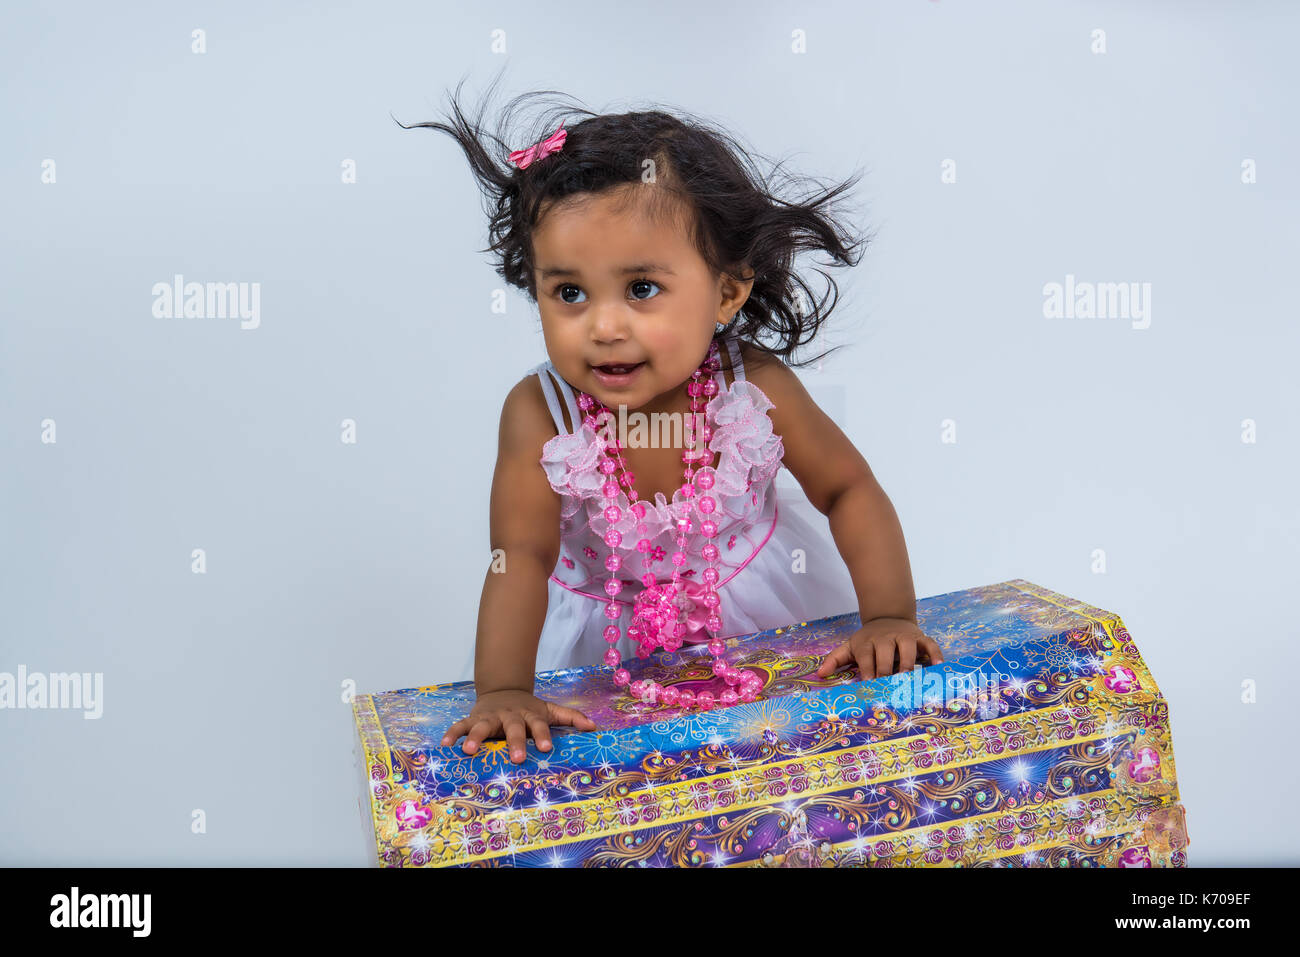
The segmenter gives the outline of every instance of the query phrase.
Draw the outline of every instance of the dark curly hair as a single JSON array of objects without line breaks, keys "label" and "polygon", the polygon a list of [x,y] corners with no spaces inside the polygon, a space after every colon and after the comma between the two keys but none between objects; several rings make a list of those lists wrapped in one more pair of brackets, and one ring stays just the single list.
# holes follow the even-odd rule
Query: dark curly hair
[{"label": "dark curly hair", "polygon": [[[645,184],[647,167],[653,171],[653,188],[646,211],[652,216],[688,213],[691,239],[715,276],[726,273],[744,281],[743,264],[752,270],[753,288],[738,317],[729,323],[725,332],[797,367],[815,362],[833,350],[795,363],[794,351],[813,340],[838,301],[839,292],[832,276],[817,268],[830,287],[819,299],[794,267],[797,251],[828,252],[832,265],[857,265],[870,238],[850,234],[835,216],[835,199],[857,183],[860,173],[833,187],[815,189],[801,199],[789,195],[804,182],[783,172],[777,163],[766,177],[734,135],[691,114],[658,110],[598,114],[572,104],[566,94],[549,90],[525,93],[510,99],[494,132],[486,132],[482,120],[501,77],[498,73],[471,122],[459,104],[463,77],[450,99],[448,122],[398,123],[403,129],[428,128],[449,133],[463,149],[483,194],[491,242],[485,251],[496,254],[498,274],[537,302],[531,236],[545,205],[579,194],[600,194],[630,184]],[[540,142],[563,121],[568,135],[561,150],[520,170],[509,158],[511,151]],[[522,136],[511,127],[518,106],[549,94],[563,98],[538,115]],[[574,114],[588,117],[569,126]],[[629,201],[640,196],[629,189]]]}]

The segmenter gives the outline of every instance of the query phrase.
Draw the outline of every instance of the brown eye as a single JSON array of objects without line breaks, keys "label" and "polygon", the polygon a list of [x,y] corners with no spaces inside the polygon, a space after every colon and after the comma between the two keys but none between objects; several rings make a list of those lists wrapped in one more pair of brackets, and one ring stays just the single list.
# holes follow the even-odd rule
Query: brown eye
[{"label": "brown eye", "polygon": [[653,287],[659,289],[658,284],[646,279],[639,279],[632,282],[631,287],[634,291],[634,297],[643,300],[653,297],[649,295],[645,296],[636,295],[635,290],[642,287]]},{"label": "brown eye", "polygon": [[576,286],[572,284],[563,284],[556,290],[562,301],[572,304],[575,300],[567,298],[566,293],[571,290],[581,295],[581,290]]}]

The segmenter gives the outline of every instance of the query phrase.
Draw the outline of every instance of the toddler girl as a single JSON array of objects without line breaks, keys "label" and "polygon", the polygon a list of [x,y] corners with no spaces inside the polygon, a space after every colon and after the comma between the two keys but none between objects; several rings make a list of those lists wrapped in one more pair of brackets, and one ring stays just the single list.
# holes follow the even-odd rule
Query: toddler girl
[{"label": "toddler girl", "polygon": [[[785,361],[811,340],[835,304],[831,295],[806,308],[808,286],[793,269],[796,251],[823,251],[837,264],[856,265],[865,241],[848,236],[827,208],[854,180],[804,199],[780,194],[733,138],[702,121],[659,111],[601,114],[569,107],[560,124],[549,118],[517,148],[467,119],[453,96],[451,122],[415,124],[447,132],[461,145],[490,204],[490,233],[500,275],[537,303],[548,358],[514,386],[503,402],[490,509],[491,566],[486,576],[479,607],[474,673],[477,701],[470,715],[447,729],[444,746],[465,735],[464,752],[504,735],[515,763],[524,761],[527,737],[550,751],[552,724],[596,730],[587,715],[533,696],[534,671],[603,664],[623,693],[672,706],[706,708],[755,700],[758,678],[723,661],[723,639],[857,609],[863,626],[821,662],[819,677],[854,664],[864,680],[942,660],[939,647],[917,627],[909,561],[897,516],[861,454],[807,393]],[[626,659],[692,643],[714,654],[715,689],[695,692],[630,679]],[[794,475],[811,505],[828,517],[833,542],[791,502],[777,500],[772,480],[783,465]]]}]

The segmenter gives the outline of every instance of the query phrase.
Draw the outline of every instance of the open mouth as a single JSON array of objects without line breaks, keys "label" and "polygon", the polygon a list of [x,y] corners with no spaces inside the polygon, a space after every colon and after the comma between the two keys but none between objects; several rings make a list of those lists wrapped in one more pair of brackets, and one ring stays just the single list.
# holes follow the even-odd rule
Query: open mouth
[{"label": "open mouth", "polygon": [[608,364],[599,366],[593,366],[592,368],[607,375],[626,375],[639,368],[643,363]]}]

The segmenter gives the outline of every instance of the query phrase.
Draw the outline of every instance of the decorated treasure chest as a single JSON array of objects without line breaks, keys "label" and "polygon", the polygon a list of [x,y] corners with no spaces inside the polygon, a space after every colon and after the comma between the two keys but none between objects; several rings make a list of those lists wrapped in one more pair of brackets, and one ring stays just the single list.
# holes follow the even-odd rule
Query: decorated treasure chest
[{"label": "decorated treasure chest", "polygon": [[[592,666],[536,674],[536,696],[581,710],[597,723],[597,732],[554,727],[552,751],[541,752],[530,739],[526,762],[512,764],[505,741],[485,741],[473,756],[439,742],[449,726],[469,712],[476,697],[472,681],[361,695],[353,700],[367,841],[375,863],[386,866],[769,866],[802,867],[860,866],[1186,866],[1186,817],[1178,796],[1168,706],[1119,617],[1020,579],[919,600],[918,624],[943,649],[943,663],[863,682],[855,664],[821,680],[815,675],[822,658],[860,627],[856,612],[728,639],[727,660],[763,678],[761,693],[752,702],[692,711],[641,702],[613,684],[610,666]],[[715,694],[726,688],[703,644],[624,663],[634,678]]]}]

